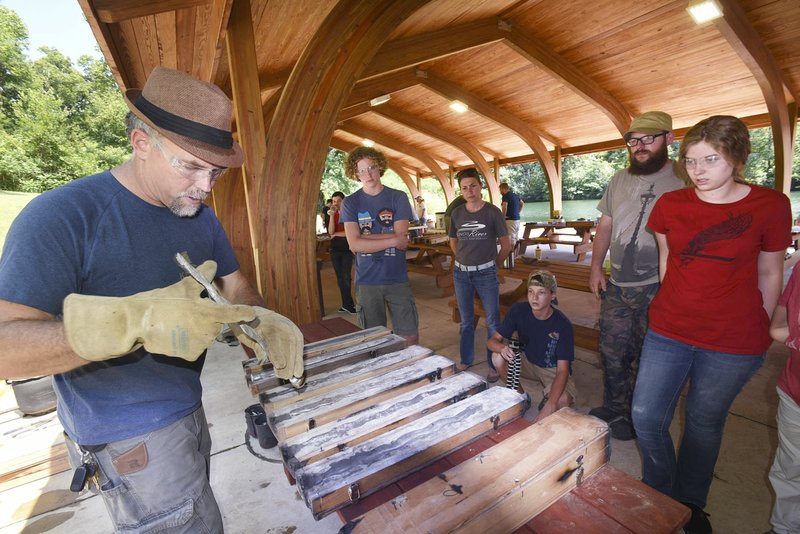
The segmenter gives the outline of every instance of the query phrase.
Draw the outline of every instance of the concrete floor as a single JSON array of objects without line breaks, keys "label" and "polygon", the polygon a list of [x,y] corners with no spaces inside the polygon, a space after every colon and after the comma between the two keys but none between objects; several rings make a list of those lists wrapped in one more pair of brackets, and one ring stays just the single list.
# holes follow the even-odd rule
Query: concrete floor
[{"label": "concrete floor", "polygon": [[[241,350],[218,343],[211,349],[203,375],[204,401],[213,441],[212,484],[223,514],[227,533],[313,534],[337,532],[342,524],[335,514],[316,522],[286,478],[275,449],[264,451],[246,439],[243,409],[254,401],[245,385],[240,363]],[[777,442],[775,424],[776,401],[775,380],[787,357],[786,348],[774,343],[766,363],[735,401],[728,418],[726,432],[707,507],[715,532],[730,534],[760,533],[767,530],[772,498],[767,476]],[[67,490],[71,473],[66,472],[8,490],[0,494],[0,533],[106,533],[112,531],[101,499],[88,492],[77,497]],[[421,323],[420,343],[447,357],[458,360],[458,326],[451,321],[451,308],[430,276],[410,274]],[[579,395],[575,405],[583,413],[600,404],[602,396],[602,375],[598,354],[577,348],[574,373]],[[600,306],[592,295],[563,289],[559,294],[560,308],[577,323],[595,326]],[[611,464],[637,478],[641,475],[640,455],[635,441],[623,442],[612,440]],[[328,262],[322,272],[326,318],[341,316],[354,322],[354,316],[335,312],[340,304],[333,271]],[[56,443],[60,438],[58,423],[51,415],[34,418],[39,442]],[[482,321],[476,334],[476,355],[485,350],[485,329]],[[545,250],[544,257],[569,261],[571,255],[561,250]],[[683,423],[677,416],[672,426],[673,436],[679,436]],[[528,382],[525,387],[537,401],[541,390]],[[486,365],[484,361],[472,370],[485,375]],[[535,403],[525,418],[535,417]]]}]

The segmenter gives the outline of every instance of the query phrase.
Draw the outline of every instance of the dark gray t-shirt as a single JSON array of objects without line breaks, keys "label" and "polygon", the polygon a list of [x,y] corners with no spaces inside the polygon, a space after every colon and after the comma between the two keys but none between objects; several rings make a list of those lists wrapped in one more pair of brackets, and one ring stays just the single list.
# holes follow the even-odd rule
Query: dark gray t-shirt
[{"label": "dark gray t-shirt", "polygon": [[619,171],[613,176],[605,193],[597,206],[598,211],[612,218],[612,232],[610,248],[611,264],[611,282],[619,286],[641,286],[658,282],[658,250],[654,235],[646,227],[651,212],[656,201],[663,193],[684,187],[684,183],[675,173],[674,165],[667,165],[656,173],[648,175],[634,175],[627,168]]},{"label": "dark gray t-shirt", "polygon": [[473,213],[467,211],[466,204],[457,207],[452,213],[449,231],[449,236],[458,238],[456,261],[464,265],[479,265],[491,261],[495,261],[497,257],[497,239],[508,234],[504,217],[500,209],[486,201],[481,209]]}]

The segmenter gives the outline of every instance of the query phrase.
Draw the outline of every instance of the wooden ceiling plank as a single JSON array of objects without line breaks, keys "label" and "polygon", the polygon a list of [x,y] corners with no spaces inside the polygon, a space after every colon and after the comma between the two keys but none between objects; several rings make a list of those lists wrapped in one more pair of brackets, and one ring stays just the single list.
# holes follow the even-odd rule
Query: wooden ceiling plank
[{"label": "wooden ceiling plank", "polygon": [[388,42],[383,45],[364,72],[361,79],[367,79],[373,76],[384,74],[405,68],[415,66],[428,61],[461,52],[468,49],[496,42],[502,39],[503,35],[499,28],[500,22],[496,17],[467,23],[462,25],[443,28],[435,31]]},{"label": "wooden ceiling plank", "polygon": [[[512,114],[504,111],[475,95],[465,90],[456,84],[428,73],[419,77],[422,84],[449,100],[459,100],[468,106],[470,110],[510,130],[520,137],[531,149],[535,153],[541,164],[545,173],[551,193],[550,198],[561,199],[562,180],[551,156],[538,133],[525,122]],[[552,208],[560,211],[560,206]]]},{"label": "wooden ceiling plank", "polygon": [[466,155],[475,165],[484,177],[488,187],[492,203],[499,206],[501,196],[499,192],[497,177],[493,175],[491,169],[477,147],[467,140],[416,116],[404,112],[389,105],[385,104],[374,108],[374,112],[401,124],[405,125],[424,134],[442,141],[455,147]]},{"label": "wooden ceiling plank", "polygon": [[177,64],[177,47],[176,16],[175,12],[163,12],[155,15],[158,42],[161,61],[161,65],[172,68],[176,68]]},{"label": "wooden ceiling plank", "polygon": [[210,69],[205,79],[213,82],[217,78],[224,53],[226,52],[226,46],[225,41],[233,0],[213,0],[213,8],[214,18],[209,26],[209,30],[213,36],[212,39],[215,43],[213,57],[210,65]]},{"label": "wooden ceiling plank", "polygon": [[339,126],[339,129],[361,138],[367,138],[381,145],[406,155],[417,160],[429,169],[430,173],[436,177],[444,190],[448,203],[455,197],[453,189],[449,182],[447,175],[436,162],[433,157],[421,149],[393,138],[371,129],[352,123],[349,123]]},{"label": "wooden ceiling plank", "polygon": [[794,150],[794,125],[797,119],[797,96],[793,94],[774,58],[761,37],[749,21],[745,12],[735,0],[720,0],[723,8],[723,17],[713,23],[752,73],[762,91],[771,119],[775,159],[775,188],[788,194],[790,190]]},{"label": "wooden ceiling plank", "polygon": [[154,15],[160,13],[207,4],[211,0],[94,0],[93,4],[99,20],[104,23],[109,24],[131,19]]},{"label": "wooden ceiling plank", "polygon": [[504,42],[524,57],[545,71],[598,108],[607,116],[622,135],[627,130],[631,121],[631,113],[614,97],[598,84],[585,75],[572,64],[553,51],[543,43],[531,37],[518,27],[514,26],[507,36]]},{"label": "wooden ceiling plank", "polygon": [[176,52],[177,62],[177,69],[186,72],[192,72],[193,68],[195,35],[195,24],[196,20],[193,10],[180,9],[176,13],[176,30],[177,48]]}]

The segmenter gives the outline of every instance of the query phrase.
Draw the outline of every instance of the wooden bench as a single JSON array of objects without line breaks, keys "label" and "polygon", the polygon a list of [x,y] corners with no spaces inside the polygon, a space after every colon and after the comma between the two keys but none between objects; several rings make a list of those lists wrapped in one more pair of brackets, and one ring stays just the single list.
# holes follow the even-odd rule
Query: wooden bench
[{"label": "wooden bench", "polygon": [[[555,275],[559,288],[564,288],[587,292],[591,292],[589,285],[590,266],[583,264],[549,261],[541,261],[530,263],[518,261],[513,269],[504,269],[499,272],[504,276],[521,280],[520,285],[513,289],[500,294],[500,314],[504,317],[511,305],[527,298],[527,278],[533,272],[539,270],[547,270]],[[573,323],[575,345],[589,350],[598,351],[599,330]],[[479,299],[476,297],[474,303],[475,325],[486,314]],[[457,323],[461,321],[457,303],[455,299],[451,299],[449,303],[452,309],[452,320]]]}]

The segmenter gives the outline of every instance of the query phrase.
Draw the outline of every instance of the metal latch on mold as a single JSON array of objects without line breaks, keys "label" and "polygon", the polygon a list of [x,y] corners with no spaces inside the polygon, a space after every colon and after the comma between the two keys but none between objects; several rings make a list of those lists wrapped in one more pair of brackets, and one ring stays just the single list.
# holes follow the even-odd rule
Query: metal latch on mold
[{"label": "metal latch on mold", "polygon": [[359,487],[357,483],[352,483],[348,488],[348,496],[351,503],[357,503],[360,498],[360,491]]}]

